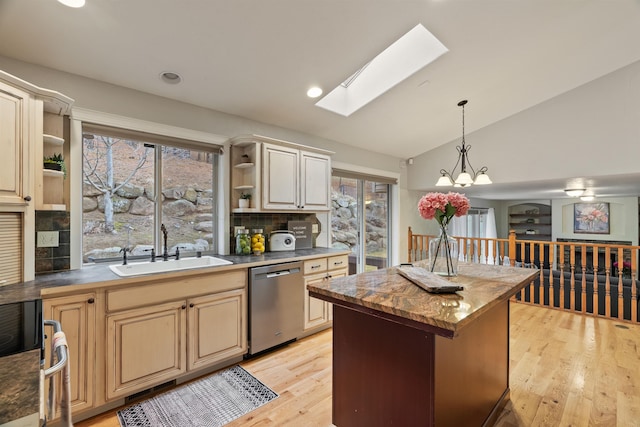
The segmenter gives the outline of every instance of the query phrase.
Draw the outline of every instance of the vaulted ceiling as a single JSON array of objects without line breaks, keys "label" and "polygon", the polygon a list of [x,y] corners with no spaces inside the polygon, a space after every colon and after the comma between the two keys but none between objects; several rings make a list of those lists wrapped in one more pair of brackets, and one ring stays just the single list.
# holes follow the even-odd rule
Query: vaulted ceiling
[{"label": "vaulted ceiling", "polygon": [[[640,60],[640,3],[636,0],[374,0],[231,0],[88,0],[85,7],[78,9],[67,8],[54,0],[0,0],[0,55],[279,126],[401,158],[413,157],[460,137],[459,99],[468,99],[466,133],[495,122]],[[425,25],[450,51],[347,118],[315,106],[305,93],[312,84],[322,87],[326,94],[418,23]],[[167,84],[158,76],[167,70],[183,77],[180,84]]]}]

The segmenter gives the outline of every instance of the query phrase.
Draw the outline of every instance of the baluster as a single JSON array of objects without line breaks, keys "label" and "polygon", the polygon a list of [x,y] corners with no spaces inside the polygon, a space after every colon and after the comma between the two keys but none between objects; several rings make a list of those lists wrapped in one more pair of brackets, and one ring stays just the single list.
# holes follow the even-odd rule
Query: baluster
[{"label": "baluster", "polygon": [[565,258],[565,245],[561,244],[559,248],[560,265],[559,286],[559,307],[563,310],[565,309],[564,284]]},{"label": "baluster", "polygon": [[553,244],[549,244],[549,276],[548,280],[549,284],[548,283],[549,306],[554,308],[554,295],[553,291],[554,287],[553,272],[554,268],[553,261],[555,259],[554,255],[554,251],[555,245]]},{"label": "baluster", "polygon": [[624,298],[623,294],[624,264],[624,252],[622,247],[619,247],[617,251],[618,267],[618,285],[617,289],[618,293],[618,302],[617,319],[623,319],[624,315]]},{"label": "baluster", "polygon": [[571,270],[570,279],[570,308],[573,312],[575,309],[575,249],[576,249],[575,245],[570,245],[570,272]]},{"label": "baluster", "polygon": [[611,264],[610,253],[611,249],[610,246],[606,246],[605,249],[605,317],[611,317],[611,303],[610,288]]},{"label": "baluster", "polygon": [[544,304],[544,290],[543,273],[545,262],[544,252],[544,248],[545,244],[543,243],[538,243],[539,252],[540,256],[539,257],[541,278],[540,282],[540,286],[538,292],[539,303],[542,307]]},{"label": "baluster", "polygon": [[638,321],[637,314],[637,288],[636,284],[637,276],[637,250],[633,249],[631,252],[631,314],[631,322],[635,323]]},{"label": "baluster", "polygon": [[598,273],[599,269],[599,253],[601,248],[598,246],[593,246],[593,252],[594,256],[592,257],[593,261],[593,272],[594,270],[593,279],[593,287],[592,300],[593,314],[597,316],[600,312],[599,301],[599,277]]}]

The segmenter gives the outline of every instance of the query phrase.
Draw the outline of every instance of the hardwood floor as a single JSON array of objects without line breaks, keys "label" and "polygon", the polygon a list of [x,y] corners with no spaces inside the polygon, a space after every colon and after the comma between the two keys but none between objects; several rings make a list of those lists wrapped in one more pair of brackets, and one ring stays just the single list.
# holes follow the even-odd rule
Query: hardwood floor
[{"label": "hardwood floor", "polygon": [[[640,426],[640,326],[521,304],[511,304],[511,323],[510,376],[511,398],[495,425],[500,427],[531,426]],[[281,396],[277,399],[233,422],[227,426],[287,426],[324,427],[331,426],[331,330],[327,330],[259,358],[243,362],[242,366]],[[114,411],[77,423],[76,427],[96,426],[101,427],[120,427]]]}]

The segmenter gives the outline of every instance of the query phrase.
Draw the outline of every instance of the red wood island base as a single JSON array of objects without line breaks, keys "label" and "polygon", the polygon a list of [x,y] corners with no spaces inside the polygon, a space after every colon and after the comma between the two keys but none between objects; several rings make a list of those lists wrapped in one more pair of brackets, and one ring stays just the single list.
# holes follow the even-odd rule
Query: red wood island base
[{"label": "red wood island base", "polygon": [[509,298],[516,293],[538,273],[529,269],[469,264],[460,265],[460,274],[452,280],[466,288],[456,294],[446,295],[429,294],[397,274],[394,267],[308,286],[311,295],[333,303],[333,424],[338,427],[381,426],[473,426],[492,425],[509,398]]}]

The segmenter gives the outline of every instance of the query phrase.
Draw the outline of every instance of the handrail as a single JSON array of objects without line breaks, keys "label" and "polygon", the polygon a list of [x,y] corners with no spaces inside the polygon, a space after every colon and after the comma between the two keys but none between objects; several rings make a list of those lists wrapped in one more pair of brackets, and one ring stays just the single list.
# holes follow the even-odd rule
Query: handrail
[{"label": "handrail", "polygon": [[[638,309],[640,293],[640,283],[638,263],[640,259],[640,246],[624,244],[602,243],[598,241],[580,242],[549,241],[517,239],[515,231],[511,229],[508,239],[455,237],[459,243],[460,260],[466,262],[516,266],[539,269],[541,274],[514,298],[519,302],[540,305],[562,310],[577,311],[589,315],[613,318],[620,321],[630,321],[635,323],[640,320],[640,313]],[[410,226],[408,232],[408,262],[428,258],[429,240],[437,237],[432,235],[413,234]]]}]

